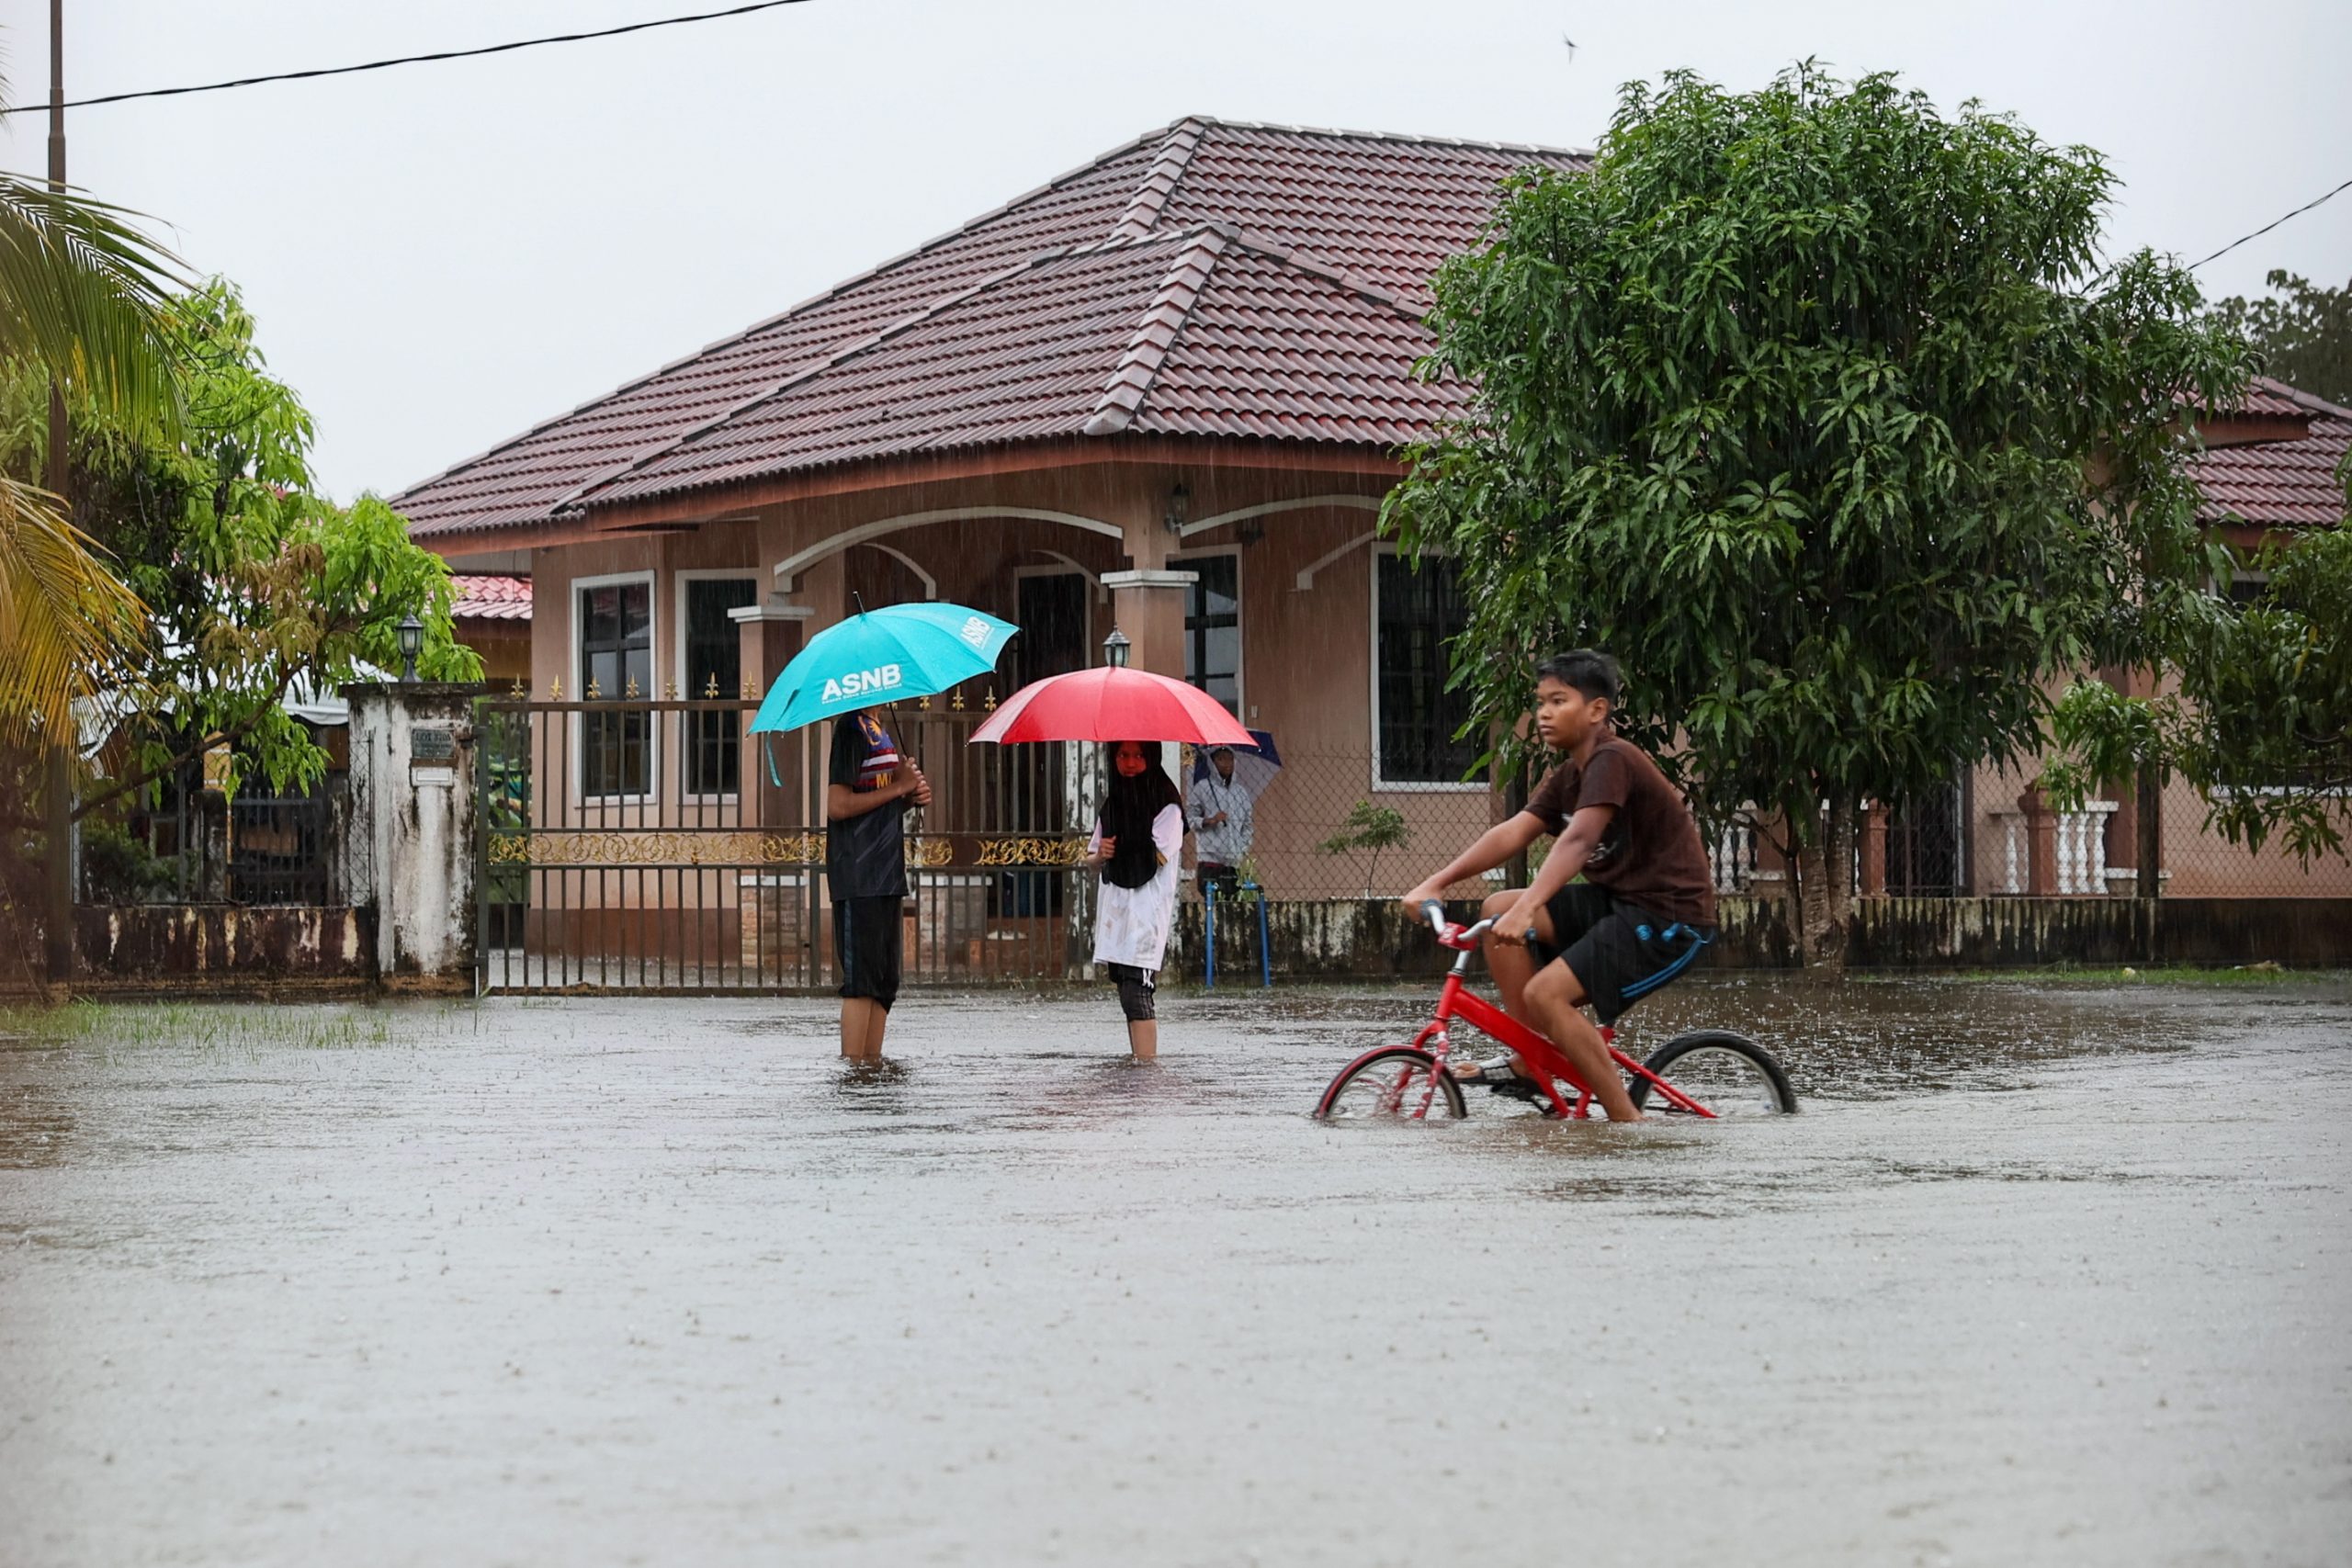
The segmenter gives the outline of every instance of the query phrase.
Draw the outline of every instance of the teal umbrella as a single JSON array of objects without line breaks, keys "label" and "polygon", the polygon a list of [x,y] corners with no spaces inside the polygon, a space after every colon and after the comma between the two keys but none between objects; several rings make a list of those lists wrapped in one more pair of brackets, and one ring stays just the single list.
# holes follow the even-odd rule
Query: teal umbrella
[{"label": "teal umbrella", "polygon": [[750,728],[752,733],[789,730],[894,700],[936,694],[974,676],[990,672],[1007,639],[1019,628],[1007,622],[960,605],[933,602],[893,605],[858,613],[817,634],[774,682]]}]

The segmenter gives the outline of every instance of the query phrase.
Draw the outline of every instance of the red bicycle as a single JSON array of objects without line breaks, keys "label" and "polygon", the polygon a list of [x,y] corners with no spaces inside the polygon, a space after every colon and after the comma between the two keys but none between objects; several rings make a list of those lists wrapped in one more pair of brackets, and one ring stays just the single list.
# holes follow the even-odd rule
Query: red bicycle
[{"label": "red bicycle", "polygon": [[[1438,942],[1459,953],[1444,983],[1434,1014],[1409,1043],[1374,1047],[1347,1065],[1328,1086],[1314,1113],[1319,1120],[1463,1118],[1467,1113],[1461,1085],[1448,1067],[1453,1022],[1464,1021],[1520,1055],[1546,1100],[1545,1115],[1585,1119],[1590,1112],[1595,1096],[1555,1044],[1466,987],[1470,962],[1492,919],[1465,928],[1449,924],[1436,904],[1426,907]],[[1763,1045],[1728,1030],[1703,1030],[1675,1036],[1640,1062],[1615,1049],[1613,1029],[1600,1031],[1614,1062],[1628,1075],[1628,1090],[1636,1108],[1645,1108],[1654,1094],[1663,1112],[1705,1118],[1794,1112],[1797,1102],[1781,1064]]]}]

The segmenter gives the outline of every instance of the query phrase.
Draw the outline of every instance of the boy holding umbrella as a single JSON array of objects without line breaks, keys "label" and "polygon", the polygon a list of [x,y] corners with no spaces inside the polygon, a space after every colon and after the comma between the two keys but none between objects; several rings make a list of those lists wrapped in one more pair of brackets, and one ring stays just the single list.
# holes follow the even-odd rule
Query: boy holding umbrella
[{"label": "boy holding umbrella", "polygon": [[855,1064],[877,1063],[899,979],[901,909],[906,892],[904,811],[931,802],[930,785],[879,719],[879,702],[934,694],[991,670],[1014,626],[966,606],[933,601],[865,610],[861,600],[856,614],[817,633],[775,680],[750,728],[752,734],[788,731],[828,718],[833,724],[826,798],[826,868],[833,906],[835,957],[842,976],[841,1053]]},{"label": "boy holding umbrella", "polygon": [[826,870],[832,900],[835,952],[840,973],[842,1055],[855,1063],[878,1062],[890,1010],[900,981],[900,912],[907,887],[904,860],[904,812],[931,802],[930,786],[918,767],[903,755],[875,711],[867,708],[837,719],[833,724],[826,799]]}]

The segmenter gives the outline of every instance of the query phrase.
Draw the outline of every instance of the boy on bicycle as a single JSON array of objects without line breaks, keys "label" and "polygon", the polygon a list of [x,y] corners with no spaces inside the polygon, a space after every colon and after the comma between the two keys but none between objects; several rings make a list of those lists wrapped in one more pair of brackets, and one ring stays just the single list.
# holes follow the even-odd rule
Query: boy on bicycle
[{"label": "boy on bicycle", "polygon": [[[1716,934],[1713,877],[1697,826],[1686,804],[1649,758],[1609,729],[1620,686],[1619,665],[1606,653],[1580,649],[1539,662],[1534,719],[1539,739],[1566,760],[1544,779],[1521,812],[1485,833],[1454,860],[1403,897],[1415,913],[1449,886],[1497,867],[1548,832],[1557,839],[1530,887],[1494,893],[1483,905],[1494,923],[1484,939],[1486,958],[1509,1013],[1557,1043],[1613,1121],[1641,1120],[1596,1028],[1578,1009],[1589,1000],[1604,1025],[1682,973]],[[1516,1053],[1481,1066],[1464,1064],[1456,1070],[1504,1092],[1526,1095],[1534,1088]]]}]

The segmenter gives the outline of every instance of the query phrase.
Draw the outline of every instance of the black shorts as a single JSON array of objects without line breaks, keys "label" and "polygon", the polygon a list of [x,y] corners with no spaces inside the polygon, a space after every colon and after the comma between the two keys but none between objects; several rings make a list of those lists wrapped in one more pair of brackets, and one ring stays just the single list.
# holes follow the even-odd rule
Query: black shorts
[{"label": "black shorts", "polygon": [[842,979],[838,994],[844,998],[865,998],[876,1001],[887,1010],[893,1005],[901,982],[901,897],[894,895],[838,900],[832,905],[836,962]]},{"label": "black shorts", "polygon": [[1113,962],[1105,965],[1108,976],[1115,984],[1125,1017],[1129,1021],[1148,1021],[1155,1019],[1156,972]]},{"label": "black shorts", "polygon": [[1561,890],[1547,906],[1555,935],[1554,942],[1533,944],[1539,965],[1561,957],[1584,987],[1602,1024],[1613,1024],[1631,1006],[1682,974],[1713,938],[1714,931],[1662,919],[1615,897],[1596,885],[1577,882]]}]

